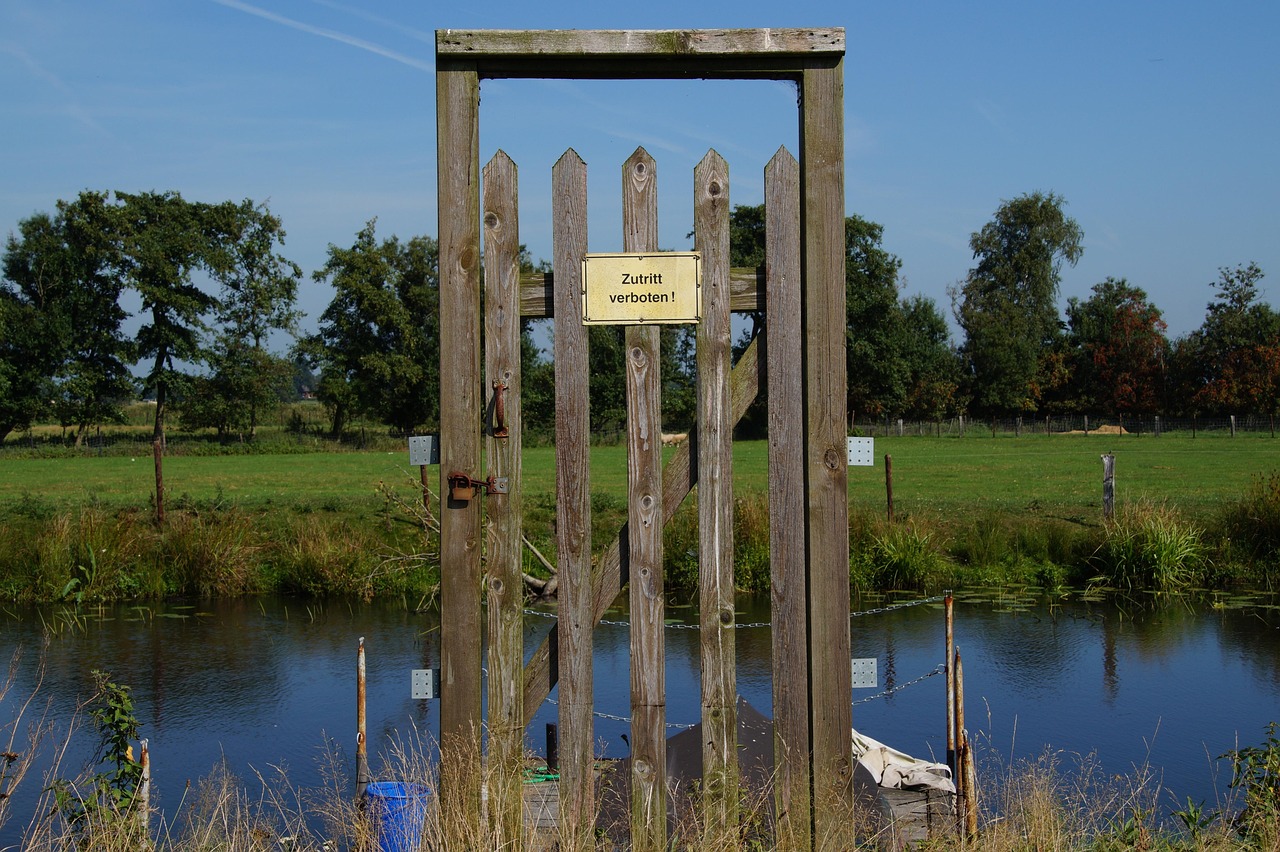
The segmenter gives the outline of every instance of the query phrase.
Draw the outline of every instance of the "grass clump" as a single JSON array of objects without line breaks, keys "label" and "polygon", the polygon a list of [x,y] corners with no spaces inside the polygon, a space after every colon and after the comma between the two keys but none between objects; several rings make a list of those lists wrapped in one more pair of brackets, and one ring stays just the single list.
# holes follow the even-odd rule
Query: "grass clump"
[{"label": "grass clump", "polygon": [[1110,586],[1130,590],[1148,590],[1171,593],[1183,591],[1195,585],[1207,565],[1207,552],[1200,529],[1182,519],[1166,507],[1140,504],[1119,513],[1117,517],[1103,526],[1103,539],[1089,562],[1098,579]]}]

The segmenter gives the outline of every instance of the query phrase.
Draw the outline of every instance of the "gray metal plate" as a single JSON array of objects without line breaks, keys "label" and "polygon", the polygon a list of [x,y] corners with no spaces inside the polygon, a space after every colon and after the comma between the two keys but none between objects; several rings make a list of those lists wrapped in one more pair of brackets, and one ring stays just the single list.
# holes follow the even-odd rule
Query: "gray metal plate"
[{"label": "gray metal plate", "polygon": [[877,669],[877,658],[856,658],[852,661],[852,688],[877,688],[878,684]]},{"label": "gray metal plate", "polygon": [[427,465],[440,464],[438,435],[423,435],[421,436],[411,436],[408,440],[410,465]]},{"label": "gray metal plate", "polygon": [[847,437],[848,466],[874,466],[874,438],[866,437]]},{"label": "gray metal plate", "polygon": [[437,671],[432,669],[423,669],[421,670],[411,670],[411,697],[416,700],[437,698]]}]

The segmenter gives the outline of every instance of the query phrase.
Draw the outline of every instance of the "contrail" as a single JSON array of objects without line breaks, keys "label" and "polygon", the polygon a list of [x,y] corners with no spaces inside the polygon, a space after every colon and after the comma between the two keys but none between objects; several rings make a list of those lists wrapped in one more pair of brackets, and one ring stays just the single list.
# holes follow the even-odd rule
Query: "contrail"
[{"label": "contrail", "polygon": [[378,55],[417,69],[433,73],[435,69],[433,64],[398,53],[375,43],[342,33],[313,26],[237,0],[212,0],[220,5],[247,13],[303,32],[349,45]]}]

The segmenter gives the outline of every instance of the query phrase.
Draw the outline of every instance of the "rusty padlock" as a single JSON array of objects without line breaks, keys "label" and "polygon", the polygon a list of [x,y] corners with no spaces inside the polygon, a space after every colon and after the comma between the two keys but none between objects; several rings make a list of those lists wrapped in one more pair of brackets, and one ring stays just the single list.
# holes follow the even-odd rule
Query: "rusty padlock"
[{"label": "rusty padlock", "polygon": [[469,475],[459,472],[452,472],[447,477],[450,495],[450,500],[458,502],[468,502],[475,497],[475,484]]}]

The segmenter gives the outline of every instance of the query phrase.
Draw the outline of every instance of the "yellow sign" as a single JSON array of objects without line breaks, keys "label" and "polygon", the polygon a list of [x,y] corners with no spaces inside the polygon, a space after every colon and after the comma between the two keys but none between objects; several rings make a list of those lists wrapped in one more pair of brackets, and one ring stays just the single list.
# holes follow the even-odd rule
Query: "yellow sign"
[{"label": "yellow sign", "polygon": [[700,252],[656,252],[652,253],[589,253],[582,256],[583,324],[663,324],[698,323],[701,318]]}]

